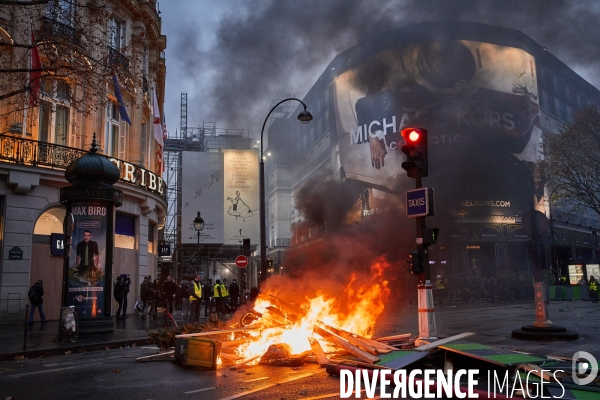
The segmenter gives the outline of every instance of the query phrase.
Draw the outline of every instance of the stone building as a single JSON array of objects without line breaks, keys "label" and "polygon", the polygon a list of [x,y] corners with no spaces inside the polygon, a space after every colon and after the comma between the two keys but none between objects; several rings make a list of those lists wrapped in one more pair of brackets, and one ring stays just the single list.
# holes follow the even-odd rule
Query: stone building
[{"label": "stone building", "polygon": [[[0,114],[0,246],[2,253],[0,264],[0,321],[22,320],[26,305],[28,288],[40,278],[44,281],[44,307],[48,318],[55,319],[59,316],[63,259],[61,246],[65,208],[59,201],[59,189],[68,185],[64,175],[66,167],[90,149],[94,136],[101,152],[119,167],[121,175],[115,186],[124,192],[123,205],[116,211],[113,280],[120,274],[129,274],[132,284],[128,299],[130,313],[139,293],[139,284],[145,275],[157,276],[157,230],[164,224],[166,205],[165,185],[162,179],[161,135],[155,134],[153,100],[154,93],[161,116],[165,90],[165,59],[166,37],[161,34],[161,21],[155,0],[86,0],[77,2],[58,0],[44,4],[3,6],[0,10]],[[164,126],[158,118],[161,133]]]}]

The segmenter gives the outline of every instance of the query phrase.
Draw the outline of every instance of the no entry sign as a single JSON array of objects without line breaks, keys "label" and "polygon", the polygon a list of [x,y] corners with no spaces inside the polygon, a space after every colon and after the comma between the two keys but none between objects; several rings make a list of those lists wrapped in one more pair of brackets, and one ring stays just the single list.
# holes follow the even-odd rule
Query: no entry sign
[{"label": "no entry sign", "polygon": [[239,255],[236,259],[235,261],[236,265],[240,268],[245,268],[248,264],[248,259],[247,257],[243,255]]}]

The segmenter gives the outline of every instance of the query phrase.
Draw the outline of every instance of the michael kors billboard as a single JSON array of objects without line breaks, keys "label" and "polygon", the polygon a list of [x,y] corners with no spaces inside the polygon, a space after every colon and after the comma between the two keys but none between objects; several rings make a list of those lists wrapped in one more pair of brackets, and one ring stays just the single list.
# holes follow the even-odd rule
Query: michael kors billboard
[{"label": "michael kors billboard", "polygon": [[428,128],[429,142],[429,176],[423,181],[426,186],[435,188],[437,204],[445,209],[444,215],[483,215],[488,214],[512,216],[527,212],[530,203],[535,197],[538,209],[543,190],[541,186],[534,187],[532,164],[539,156],[538,147],[541,139],[535,59],[522,49],[466,40],[450,40],[413,43],[380,52],[337,76],[334,86],[334,102],[340,159],[345,178],[360,182],[366,187],[398,194],[414,188],[414,180],[407,177],[401,166],[406,157],[399,149],[404,143],[398,132],[404,127],[415,126]]}]

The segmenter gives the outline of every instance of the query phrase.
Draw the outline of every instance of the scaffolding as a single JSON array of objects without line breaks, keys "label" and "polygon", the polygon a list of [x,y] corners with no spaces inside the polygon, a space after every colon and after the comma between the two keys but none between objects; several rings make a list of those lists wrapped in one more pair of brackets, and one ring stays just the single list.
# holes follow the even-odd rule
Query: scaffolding
[{"label": "scaffolding", "polygon": [[163,243],[170,246],[171,252],[171,258],[165,257],[159,261],[160,273],[165,267],[176,281],[202,272],[209,276],[214,276],[218,268],[231,268],[231,264],[241,252],[240,246],[217,244],[181,244],[181,226],[192,221],[181,221],[182,199],[182,155],[184,151],[217,151],[223,149],[258,149],[258,141],[250,138],[248,130],[240,129],[226,129],[218,128],[215,122],[203,122],[201,127],[188,127],[187,108],[187,93],[181,93],[181,107],[179,131],[165,140],[164,152],[167,207],[166,219],[162,237]]}]

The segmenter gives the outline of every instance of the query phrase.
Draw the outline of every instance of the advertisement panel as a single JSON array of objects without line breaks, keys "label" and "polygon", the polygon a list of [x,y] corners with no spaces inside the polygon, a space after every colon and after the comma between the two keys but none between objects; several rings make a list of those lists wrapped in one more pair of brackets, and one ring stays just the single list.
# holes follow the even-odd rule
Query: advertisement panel
[{"label": "advertisement panel", "polygon": [[222,244],[224,239],[223,228],[224,197],[223,184],[223,153],[217,152],[188,152],[182,152],[182,232],[181,239],[182,243],[198,243],[197,233],[192,223],[197,216],[197,212],[201,212],[201,216],[205,222],[204,227],[200,234],[200,243],[207,244]]},{"label": "advertisement panel", "polygon": [[[539,158],[538,146],[541,140],[535,58],[521,49],[473,41],[448,40],[414,43],[384,51],[365,59],[357,66],[340,74],[335,80],[334,99],[339,154],[343,177],[361,183],[364,187],[398,195],[414,187],[414,180],[407,177],[401,166],[406,157],[399,149],[404,143],[398,132],[412,125],[428,129],[429,176],[424,179],[424,185],[436,188],[436,203],[446,211],[438,217],[477,215],[515,216],[527,212],[530,202],[535,199],[536,208],[543,210],[543,186],[534,180],[532,162]],[[369,204],[369,199],[360,197],[363,204]]]},{"label": "advertisement panel", "polygon": [[75,222],[72,239],[70,265],[68,270],[67,295],[67,306],[75,306],[79,318],[90,318],[103,316],[104,312],[103,308],[105,296],[105,275],[107,232],[107,218],[112,216],[107,213],[107,204],[103,202],[86,202],[72,202],[72,212]]},{"label": "advertisement panel", "polygon": [[244,238],[250,238],[251,243],[259,243],[259,207],[258,203],[259,197],[258,155],[256,151],[248,150],[223,150],[224,160],[224,211],[223,215],[224,223],[224,244],[233,245],[241,245]]},{"label": "advertisement panel", "polygon": [[259,194],[258,155],[256,151],[248,150],[224,150],[220,152],[182,152],[182,243],[196,244],[198,240],[193,224],[199,210],[205,223],[200,235],[200,243],[211,244],[241,245],[244,238],[250,238],[252,243],[259,243],[259,209],[258,202]]}]

